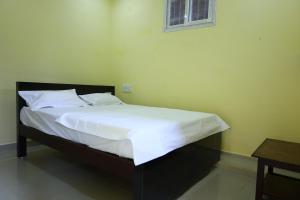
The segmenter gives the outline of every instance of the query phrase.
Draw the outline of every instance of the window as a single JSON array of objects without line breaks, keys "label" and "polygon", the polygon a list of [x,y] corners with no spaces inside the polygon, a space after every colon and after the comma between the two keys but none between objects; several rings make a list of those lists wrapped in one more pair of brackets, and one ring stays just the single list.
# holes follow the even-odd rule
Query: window
[{"label": "window", "polygon": [[211,26],[215,24],[215,0],[165,0],[166,2],[165,28],[165,31],[174,31],[187,28],[196,27],[202,27]]}]

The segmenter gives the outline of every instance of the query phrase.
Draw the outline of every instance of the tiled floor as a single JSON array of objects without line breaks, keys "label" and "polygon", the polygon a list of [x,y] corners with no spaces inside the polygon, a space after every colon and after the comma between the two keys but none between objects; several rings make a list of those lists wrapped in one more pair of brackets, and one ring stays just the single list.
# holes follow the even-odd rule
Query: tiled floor
[{"label": "tiled floor", "polygon": [[230,169],[225,169],[221,167],[218,167],[209,174],[209,175],[199,182],[183,195],[180,199],[211,200],[255,200],[255,175],[253,174],[250,175],[239,172],[234,171]]},{"label": "tiled floor", "polygon": [[[33,147],[28,157],[24,160],[15,158],[13,150],[0,152],[0,200],[81,200],[98,200],[131,199],[131,193],[129,185],[122,182],[118,179],[115,179],[90,167],[83,165],[77,163],[65,156],[53,150],[45,148]],[[235,168],[221,162],[210,174],[184,194],[180,199],[219,200],[254,200],[255,186],[255,171]]]}]

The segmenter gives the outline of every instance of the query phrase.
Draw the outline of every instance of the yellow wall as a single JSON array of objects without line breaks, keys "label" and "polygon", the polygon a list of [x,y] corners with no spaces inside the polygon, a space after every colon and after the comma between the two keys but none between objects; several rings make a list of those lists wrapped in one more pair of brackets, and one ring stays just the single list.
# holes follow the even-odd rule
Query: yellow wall
[{"label": "yellow wall", "polygon": [[[15,140],[15,80],[76,83],[115,84],[118,88],[117,95],[129,103],[180,108],[217,113],[227,121],[233,128],[224,135],[224,151],[249,155],[265,137],[270,137],[300,142],[300,64],[300,0],[217,0],[217,25],[209,28],[196,29],[167,33],[162,32],[164,0],[12,0],[0,0],[0,144],[12,142]],[[133,87],[133,94],[125,94],[120,91],[121,83],[131,83]]]},{"label": "yellow wall", "polygon": [[0,0],[0,144],[10,143],[15,141],[15,81],[33,81],[54,82],[79,83],[112,84],[111,74],[109,69],[110,65],[110,47],[110,0]]},{"label": "yellow wall", "polygon": [[124,83],[132,83],[134,93],[130,94],[117,93],[127,102],[141,104],[180,108],[217,113],[227,121],[232,127],[231,131],[226,132],[224,140],[224,150],[248,155],[267,137],[282,139],[300,142],[300,11],[300,0],[217,0],[217,25],[213,27],[168,33],[162,32],[163,22],[163,0],[114,0],[113,4],[112,33],[113,49],[112,60],[118,88]]}]

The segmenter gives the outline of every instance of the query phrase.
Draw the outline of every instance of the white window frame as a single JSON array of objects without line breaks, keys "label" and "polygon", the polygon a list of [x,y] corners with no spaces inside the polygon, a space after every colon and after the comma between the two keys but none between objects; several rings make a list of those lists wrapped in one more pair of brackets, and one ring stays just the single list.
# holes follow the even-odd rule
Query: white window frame
[{"label": "white window frame", "polygon": [[192,16],[192,11],[191,13],[192,7],[192,0],[186,0],[185,15],[184,24],[173,25],[169,25],[170,13],[171,5],[170,7],[171,0],[165,0],[165,7],[164,14],[165,12],[164,19],[164,31],[167,32],[175,31],[193,28],[197,28],[214,26],[216,23],[215,10],[216,0],[209,0],[209,6],[208,19],[206,19],[194,21],[191,20]]}]

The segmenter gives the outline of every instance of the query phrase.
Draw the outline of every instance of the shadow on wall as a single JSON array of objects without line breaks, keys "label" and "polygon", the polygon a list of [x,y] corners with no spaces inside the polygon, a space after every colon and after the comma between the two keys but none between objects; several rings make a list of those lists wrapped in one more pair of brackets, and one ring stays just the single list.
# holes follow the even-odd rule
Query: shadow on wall
[{"label": "shadow on wall", "polygon": [[15,97],[16,93],[15,94],[15,89],[0,89],[0,144],[4,144],[13,143],[15,142],[16,128],[15,124],[16,116],[16,111],[15,107],[16,103]]}]

